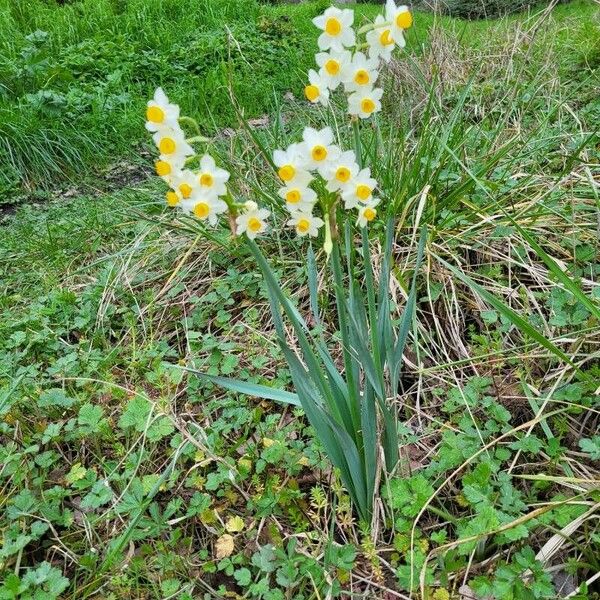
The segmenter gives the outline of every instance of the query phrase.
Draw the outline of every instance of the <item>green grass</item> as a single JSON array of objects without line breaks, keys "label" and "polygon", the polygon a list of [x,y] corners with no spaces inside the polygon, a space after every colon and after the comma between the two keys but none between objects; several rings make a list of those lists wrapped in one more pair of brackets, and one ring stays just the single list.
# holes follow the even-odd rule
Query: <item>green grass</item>
[{"label": "green grass", "polygon": [[[326,115],[282,94],[291,89],[297,97],[315,38],[309,19],[325,5],[259,6],[252,2],[73,2],[63,6],[22,0],[2,10],[2,82],[6,82],[2,142],[12,164],[3,201],[16,210],[3,216],[0,238],[0,598],[254,598],[266,600],[409,596],[421,600],[457,599],[464,581],[482,597],[540,600],[557,597],[556,572],[579,588],[578,600],[599,597],[584,585],[600,568],[598,514],[599,246],[598,57],[598,9],[588,1],[561,6],[543,23],[520,14],[501,21],[467,23],[420,13],[406,53],[386,74],[386,118],[380,122],[386,143],[379,148],[375,133],[364,127],[365,155],[386,193],[385,209],[398,218],[392,291],[400,316],[414,270],[418,206],[428,189],[421,219],[430,229],[417,295],[417,314],[397,399],[401,464],[377,497],[381,528],[369,539],[358,526],[347,496],[300,410],[218,388],[179,369],[186,364],[215,375],[291,390],[291,378],[274,337],[265,289],[251,256],[217,230],[229,253],[162,206],[163,184],[129,164],[150,165],[142,114],[145,98],[158,83],[212,134],[236,122],[227,100],[228,62],[225,25],[235,33],[236,94],[248,117],[270,113],[266,127],[216,137],[210,147],[234,174],[231,191],[241,198],[260,196],[274,209],[275,234],[260,240],[286,290],[304,315],[312,308],[303,246],[278,230],[284,217],[273,199],[277,185],[260,152],[296,140],[304,123],[319,123]],[[335,347],[336,328],[326,266],[317,253],[318,297],[326,339]],[[22,48],[40,43],[49,63],[17,76]],[[40,90],[68,96],[72,112],[62,113],[61,100],[45,94],[44,108],[34,110],[26,95]],[[251,78],[247,57],[258,58],[265,86]],[[25,42],[24,36],[37,29],[49,32]],[[201,48],[219,57],[211,65]],[[373,226],[374,243],[383,229]]]},{"label": "green grass", "polygon": [[[0,180],[7,191],[18,185],[47,188],[60,178],[68,177],[78,185],[84,179],[94,179],[99,170],[123,157],[134,162],[141,148],[139,142],[145,101],[160,84],[176,99],[183,111],[197,119],[210,137],[227,127],[235,127],[238,120],[229,100],[231,89],[248,119],[271,113],[288,91],[301,98],[305,74],[312,63],[316,34],[310,20],[324,8],[324,2],[277,6],[259,5],[256,0],[135,0],[121,3],[117,0],[79,0],[61,5],[43,0],[1,0],[0,7],[0,159],[4,165]],[[599,59],[597,14],[592,2],[580,1],[557,8],[551,19],[556,22],[554,44],[561,80],[570,81],[597,66]],[[490,26],[485,22],[466,23],[442,17],[442,26],[455,32],[466,46],[485,50]],[[417,53],[421,44],[426,46],[434,16],[419,12],[408,43]],[[361,19],[374,15],[378,7],[369,4],[357,6]],[[500,32],[515,22],[515,16],[491,28]]]}]

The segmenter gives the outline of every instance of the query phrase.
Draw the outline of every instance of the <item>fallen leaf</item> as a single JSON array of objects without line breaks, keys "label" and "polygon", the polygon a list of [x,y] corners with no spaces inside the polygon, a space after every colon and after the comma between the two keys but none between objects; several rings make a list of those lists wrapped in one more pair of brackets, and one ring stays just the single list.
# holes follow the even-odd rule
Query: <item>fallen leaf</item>
[{"label": "fallen leaf", "polygon": [[225,534],[218,538],[215,545],[216,551],[216,559],[220,560],[221,559],[228,557],[233,553],[234,549],[234,541],[233,537],[229,534]]}]

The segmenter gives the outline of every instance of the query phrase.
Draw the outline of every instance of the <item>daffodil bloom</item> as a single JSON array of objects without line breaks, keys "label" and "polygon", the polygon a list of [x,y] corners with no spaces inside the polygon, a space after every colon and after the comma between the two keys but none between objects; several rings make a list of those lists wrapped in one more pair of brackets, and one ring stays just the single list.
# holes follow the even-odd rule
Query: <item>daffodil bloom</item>
[{"label": "daffodil bloom", "polygon": [[371,200],[374,189],[377,187],[377,181],[371,177],[371,173],[370,168],[365,168],[360,171],[347,185],[342,188],[341,194],[344,201],[346,209],[354,208],[367,203]]},{"label": "daffodil bloom", "polygon": [[391,30],[390,35],[399,47],[404,47],[405,43],[404,36],[404,31],[412,26],[413,22],[413,17],[407,6],[403,5],[397,7],[394,0],[387,0],[386,7],[386,21],[391,22]]},{"label": "daffodil bloom", "polygon": [[327,180],[326,186],[328,191],[333,192],[341,189],[349,184],[359,171],[359,167],[356,161],[356,154],[352,151],[346,151],[341,154],[337,160],[331,162],[328,167],[325,179]]},{"label": "daffodil bloom", "polygon": [[204,154],[200,160],[199,170],[196,176],[197,182],[203,192],[210,196],[221,196],[227,193],[226,184],[230,177],[230,173],[224,169],[217,167],[214,158],[208,154]]},{"label": "daffodil bloom", "polygon": [[228,210],[227,204],[222,200],[199,193],[193,195],[190,199],[185,199],[180,202],[180,206],[184,212],[192,214],[198,219],[202,221],[206,221],[213,226],[217,224],[218,216]]},{"label": "daffodil bloom", "polygon": [[[368,52],[371,59],[381,59],[387,62],[391,61],[392,53],[397,43],[392,36],[391,26],[382,15],[378,15],[375,20],[373,29],[367,33],[366,37],[369,48]],[[403,36],[402,41],[398,45],[403,48],[405,44]]]},{"label": "daffodil bloom", "polygon": [[343,71],[342,78],[346,91],[354,91],[368,89],[372,88],[377,78],[378,74],[377,70],[378,62],[377,58],[367,58],[361,51],[354,54],[350,64],[346,65]]},{"label": "daffodil bloom", "polygon": [[173,190],[169,190],[166,194],[166,202],[169,207],[174,207],[180,204],[181,200],[181,196],[178,192]]},{"label": "daffodil bloom", "polygon": [[279,189],[278,194],[286,203],[286,208],[291,212],[312,212],[314,204],[317,200],[317,195],[315,191],[310,188],[297,185],[291,185]]},{"label": "daffodil bloom", "polygon": [[329,103],[329,90],[326,81],[313,69],[309,69],[309,84],[305,86],[305,90],[304,90],[306,98],[313,104],[319,103],[325,106]]},{"label": "daffodil bloom", "polygon": [[303,134],[303,138],[304,142],[302,146],[306,163],[310,170],[317,169],[322,176],[327,170],[330,164],[338,158],[341,152],[339,148],[333,144],[334,138],[332,128],[326,127],[319,131],[309,127],[305,127]]},{"label": "daffodil bloom", "polygon": [[172,164],[175,163],[183,165],[186,157],[194,155],[194,149],[186,142],[184,133],[179,126],[175,127],[161,129],[153,134],[153,139],[161,155],[161,159]]},{"label": "daffodil bloom", "polygon": [[292,213],[292,218],[287,222],[287,226],[294,227],[298,236],[302,237],[306,236],[317,237],[319,228],[323,226],[324,222],[321,218],[313,216],[312,214],[303,212]]},{"label": "daffodil bloom", "polygon": [[344,70],[351,62],[352,56],[349,51],[345,50],[341,52],[330,51],[332,52],[323,52],[317,53],[315,57],[317,65],[321,68],[319,72],[322,81],[326,83],[327,87],[331,90],[335,90],[342,81],[342,74]]},{"label": "daffodil bloom", "polygon": [[168,183],[170,183],[173,177],[183,168],[184,164],[183,162],[176,162],[170,159],[170,157],[166,155],[162,155],[155,163],[155,169],[158,176]]},{"label": "daffodil bloom", "polygon": [[278,170],[278,174],[281,180],[287,185],[295,185],[299,182],[309,181],[313,178],[307,171],[307,165],[304,156],[304,150],[301,144],[291,144],[287,150],[275,150],[273,156],[273,161]]},{"label": "daffodil bloom", "polygon": [[369,89],[366,89],[357,91],[351,94],[348,99],[348,114],[355,115],[363,119],[369,118],[372,114],[381,110],[381,103],[380,101],[383,94],[383,90],[379,88]]},{"label": "daffodil bloom", "polygon": [[190,170],[186,169],[176,174],[171,178],[170,182],[172,186],[180,195],[182,199],[187,200],[191,199],[196,194],[199,192],[199,186],[196,175]]},{"label": "daffodil bloom", "polygon": [[253,206],[251,210],[246,210],[239,215],[236,219],[237,232],[238,236],[244,233],[251,239],[253,239],[258,235],[266,231],[268,226],[265,220],[270,216],[270,211],[256,207],[255,209]]},{"label": "daffodil bloom", "polygon": [[354,47],[356,40],[355,34],[352,28],[354,20],[354,12],[349,9],[339,9],[334,7],[330,7],[321,15],[313,19],[314,25],[323,31],[318,40],[318,45],[321,50],[328,50],[341,51],[346,47]]},{"label": "daffodil bloom", "polygon": [[156,132],[165,128],[172,128],[178,124],[179,112],[179,108],[176,104],[171,104],[163,90],[159,87],[155,92],[153,100],[148,101],[146,112],[146,129],[151,132]]},{"label": "daffodil bloom", "polygon": [[358,214],[357,223],[360,227],[364,227],[376,217],[377,213],[376,207],[379,203],[379,199],[373,199],[367,204],[359,207]]}]

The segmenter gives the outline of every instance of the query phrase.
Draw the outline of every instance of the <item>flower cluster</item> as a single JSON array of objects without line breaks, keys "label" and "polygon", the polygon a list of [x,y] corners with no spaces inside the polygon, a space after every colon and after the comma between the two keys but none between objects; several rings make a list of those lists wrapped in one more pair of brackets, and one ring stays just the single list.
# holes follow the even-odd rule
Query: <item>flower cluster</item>
[{"label": "flower cluster", "polygon": [[305,89],[305,96],[312,103],[328,104],[330,93],[341,85],[348,94],[348,113],[364,119],[381,110],[382,89],[375,86],[379,73],[380,61],[390,61],[394,47],[405,47],[404,31],[412,25],[412,15],[406,6],[396,6],[394,0],[387,0],[385,15],[378,15],[373,24],[359,30],[358,34],[366,33],[366,42],[357,44],[357,34],[353,29],[354,19],[354,10],[331,7],[312,21],[322,32],[317,40],[320,52],[315,55],[318,71],[312,69],[308,72],[309,82]]},{"label": "flower cluster", "polygon": [[213,157],[206,153],[200,158],[198,168],[193,171],[186,166],[197,158],[194,150],[188,142],[180,125],[179,107],[169,101],[162,89],[158,88],[155,93],[154,98],[147,103],[146,118],[146,127],[152,134],[160,155],[155,165],[157,174],[172,188],[166,194],[167,205],[180,207],[184,212],[193,213],[198,219],[207,221],[212,225],[216,224],[218,216],[227,211],[228,205],[223,199],[227,192],[226,184],[230,176],[229,172],[217,166]]},{"label": "flower cluster", "polygon": [[[351,151],[344,151],[334,144],[334,137],[330,126],[319,131],[307,126],[303,133],[303,142],[290,145],[286,150],[275,150],[273,160],[278,170],[278,174],[284,185],[279,189],[278,194],[285,202],[291,217],[287,224],[295,229],[299,236],[317,236],[319,230],[326,222],[312,213],[319,197],[325,216],[330,206],[330,200],[340,196],[346,209],[358,209],[358,224],[363,227],[377,215],[376,207],[380,201],[373,196],[377,183],[372,177],[369,168],[360,169],[355,153]],[[322,189],[319,195],[309,185]],[[315,182],[315,173],[321,177]]]},{"label": "flower cluster", "polygon": [[[277,191],[290,215],[287,225],[293,228],[299,236],[316,237],[325,225],[325,249],[331,248],[331,221],[340,200],[346,209],[357,209],[357,224],[362,227],[375,218],[379,201],[374,195],[377,185],[368,168],[361,168],[354,151],[344,151],[335,144],[332,130],[328,126],[320,130],[306,127],[302,143],[294,143],[285,150],[276,150],[273,159],[283,186]],[[405,47],[404,31],[412,25],[412,15],[406,6],[396,6],[394,0],[387,0],[385,15],[378,15],[373,23],[354,32],[354,11],[331,7],[312,21],[322,31],[318,40],[320,52],[315,55],[319,71],[310,69],[305,94],[310,102],[328,104],[330,92],[342,86],[348,94],[348,112],[355,117],[367,118],[381,109],[382,89],[376,87],[381,61],[390,61],[394,47]],[[198,136],[187,140],[180,124],[184,120],[177,105],[170,103],[162,89],[158,88],[146,108],[146,127],[152,134],[159,153],[156,169],[158,175],[171,187],[166,196],[167,204],[179,208],[212,225],[217,224],[218,216],[226,212],[233,233],[253,238],[267,230],[268,210],[259,208],[255,201],[237,204],[227,190],[230,173],[217,166],[211,154],[197,156],[191,144],[205,139]],[[357,37],[365,34],[366,41],[358,44]],[[321,216],[314,215],[316,205],[320,206]]]}]

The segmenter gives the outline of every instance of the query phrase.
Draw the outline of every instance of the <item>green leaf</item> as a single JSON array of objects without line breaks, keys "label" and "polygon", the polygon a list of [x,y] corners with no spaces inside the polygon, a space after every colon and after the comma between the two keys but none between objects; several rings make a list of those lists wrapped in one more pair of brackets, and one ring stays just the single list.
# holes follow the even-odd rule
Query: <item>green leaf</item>
[{"label": "green leaf", "polygon": [[[560,359],[578,370],[578,368],[565,353],[549,340],[535,329],[530,323],[484,288],[467,275],[437,255],[434,255],[438,261],[451,271],[456,277],[479,294],[514,325],[526,335],[533,339]],[[581,375],[590,378],[584,374]]]},{"label": "green leaf", "polygon": [[89,493],[81,500],[81,507],[84,509],[96,509],[110,502],[113,497],[113,493],[106,479],[103,479],[96,482]]},{"label": "green leaf", "polygon": [[56,407],[69,408],[75,403],[75,400],[66,395],[62,389],[54,388],[48,390],[41,394],[37,402],[38,406],[42,408]]},{"label": "green leaf", "polygon": [[166,416],[161,416],[150,425],[147,432],[148,439],[153,442],[157,442],[173,433],[175,428],[170,418]]},{"label": "green leaf", "polygon": [[600,460],[600,436],[596,436],[592,439],[586,438],[579,440],[579,445],[583,452],[588,453],[593,460]]},{"label": "green leaf", "polygon": [[89,432],[94,432],[99,430],[103,415],[103,407],[87,403],[82,405],[78,414],[78,425],[84,428]]},{"label": "green leaf", "polygon": [[133,428],[139,432],[143,432],[147,426],[152,408],[151,403],[146,399],[140,396],[136,396],[128,402],[124,412],[119,419],[118,424],[121,429],[126,429]]},{"label": "green leaf", "polygon": [[238,584],[242,587],[246,587],[252,582],[251,571],[247,568],[243,567],[234,571],[234,577]]},{"label": "green leaf", "polygon": [[237,379],[218,376],[209,375],[200,371],[184,367],[181,368],[226,389],[250,396],[279,402],[296,406],[301,405],[297,395],[293,393],[263,385],[252,383]]},{"label": "green leaf", "polygon": [[598,319],[600,319],[600,307],[584,293],[574,280],[565,273],[551,256],[547,254],[534,237],[517,223],[511,216],[509,218],[517,230],[527,241],[553,274],[574,297],[586,307],[586,309]]}]

